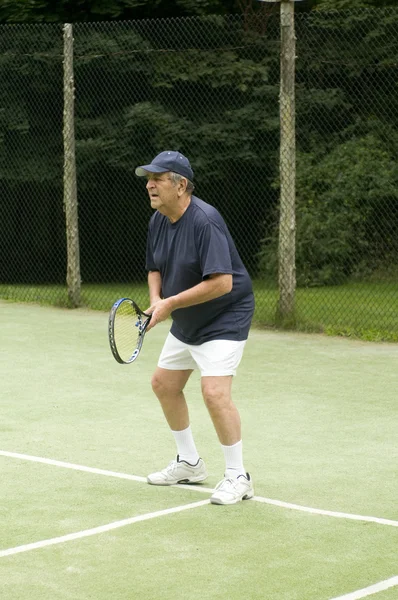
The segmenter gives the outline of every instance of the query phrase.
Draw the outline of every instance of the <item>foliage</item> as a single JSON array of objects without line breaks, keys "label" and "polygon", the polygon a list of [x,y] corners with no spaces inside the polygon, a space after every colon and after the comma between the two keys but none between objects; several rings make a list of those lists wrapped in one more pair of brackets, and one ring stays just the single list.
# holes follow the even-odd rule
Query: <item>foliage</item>
[{"label": "foliage", "polygon": [[[175,17],[235,14],[242,14],[246,17],[260,13],[266,14],[273,12],[276,6],[255,0],[59,0],[55,2],[51,0],[2,0],[0,8],[0,23],[37,23],[52,22],[69,23],[119,20],[154,19]],[[365,8],[379,8],[387,6],[396,6],[396,0],[306,0],[302,2],[297,2],[296,13],[315,11],[332,11],[355,10]]]},{"label": "foliage", "polygon": [[324,156],[303,156],[302,167],[298,169],[297,260],[297,269],[299,284],[335,283],[352,274],[366,274],[391,255],[398,259],[398,246],[395,239],[388,239],[383,214],[385,207],[393,207],[398,202],[398,168],[393,153],[386,151],[383,142],[371,133],[364,138],[350,140],[337,146]]},{"label": "foliage", "polygon": [[[297,143],[298,147],[297,194],[297,280],[300,285],[336,284],[351,275],[369,275],[372,271],[398,263],[398,218],[396,157],[398,153],[398,90],[395,83],[398,52],[395,12],[359,10],[346,13],[314,13],[297,19],[298,54],[297,75]],[[277,270],[277,246],[278,230],[266,228],[260,256],[262,271],[275,277]],[[274,221],[279,220],[275,211]]]},{"label": "foliage", "polygon": [[63,22],[71,23],[91,21],[100,21],[157,18],[197,15],[202,16],[208,14],[222,14],[234,12],[235,1],[231,0],[224,2],[220,0],[89,0],[58,0],[54,2],[50,0],[2,0],[0,11],[0,22],[26,23],[39,22]]},{"label": "foliage", "polygon": [[349,10],[355,10],[365,8],[379,8],[387,6],[396,6],[396,0],[317,0],[315,6],[315,10],[323,10],[328,11],[333,10],[340,11],[348,9]]},{"label": "foliage", "polygon": [[[296,257],[297,281],[300,286],[336,284],[351,275],[367,275],[379,265],[389,260],[398,261],[398,242],[390,228],[392,216],[396,225],[398,214],[398,167],[393,149],[389,153],[380,139],[373,132],[361,138],[348,140],[321,154],[314,153],[300,154],[298,158],[297,181],[297,234]],[[261,256],[264,273],[276,272],[277,237],[276,233],[267,240]]]},{"label": "foliage", "polygon": [[[59,0],[55,2],[51,0],[2,0],[0,8],[0,23],[17,23],[50,22],[71,23],[93,21],[149,19],[192,16],[202,16],[214,14],[242,14],[247,17],[256,13],[267,13],[273,11],[274,6],[257,0]],[[296,12],[343,10],[354,10],[373,7],[396,6],[396,0],[307,0],[297,3]]]},{"label": "foliage", "polygon": [[[103,280],[106,272],[116,279],[130,274],[130,255],[123,257],[116,240],[133,238],[144,249],[145,230],[129,209],[130,197],[141,197],[142,187],[134,176],[134,166],[150,158],[161,148],[177,148],[193,158],[199,194],[226,214],[248,269],[256,276],[260,250],[262,271],[275,276],[276,264],[279,128],[279,23],[277,17],[253,19],[209,14],[187,19],[155,19],[146,21],[81,23],[74,24],[76,109],[75,119],[80,225],[93,242],[81,256],[86,280]],[[395,11],[351,10],[344,14],[315,11],[297,16],[297,137],[298,153],[297,206],[297,272],[300,285],[335,283],[354,273],[367,273],[397,261],[397,175],[394,159],[398,154],[398,93],[395,76],[398,51]],[[44,256],[53,243],[64,249],[63,227],[51,231],[51,217],[62,225],[62,208],[57,213],[53,205],[62,205],[62,27],[58,24],[0,26],[0,189],[3,199],[0,244],[16,247],[16,240],[31,242],[39,230],[43,249],[36,248],[43,277],[56,281],[63,277],[62,259],[50,275]],[[19,211],[30,211],[34,196],[42,199],[44,216],[33,213],[23,233],[18,226]],[[5,269],[11,273],[15,264],[23,279],[31,274],[14,249]],[[103,235],[113,250],[98,261],[96,235]],[[223,12],[218,2],[196,2],[197,10]],[[113,217],[115,203],[127,214],[119,231]],[[182,0],[172,4],[189,11],[195,3]],[[139,8],[138,2],[115,2],[119,8]],[[136,265],[143,263],[143,249],[134,256]],[[90,3],[90,10],[100,11],[106,4]],[[99,223],[94,229],[90,215],[95,209]],[[14,3],[15,10],[29,9],[25,3]],[[59,10],[72,5],[61,1]],[[32,3],[38,11],[45,3]],[[142,209],[144,219],[151,213]]]}]

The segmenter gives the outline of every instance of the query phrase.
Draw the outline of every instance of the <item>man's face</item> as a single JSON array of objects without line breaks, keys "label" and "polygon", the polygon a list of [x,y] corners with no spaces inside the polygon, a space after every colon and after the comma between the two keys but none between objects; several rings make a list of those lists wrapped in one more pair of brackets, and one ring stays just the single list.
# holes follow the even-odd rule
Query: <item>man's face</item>
[{"label": "man's face", "polygon": [[148,192],[152,208],[158,210],[163,214],[166,214],[175,207],[178,197],[178,190],[177,186],[173,184],[169,173],[162,173],[158,174],[154,173],[147,173],[146,177],[147,181],[146,187]]}]

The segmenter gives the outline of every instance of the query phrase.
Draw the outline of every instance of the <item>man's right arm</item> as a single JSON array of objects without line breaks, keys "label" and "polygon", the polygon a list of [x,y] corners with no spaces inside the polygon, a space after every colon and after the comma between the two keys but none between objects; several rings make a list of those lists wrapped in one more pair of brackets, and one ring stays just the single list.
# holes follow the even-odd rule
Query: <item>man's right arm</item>
[{"label": "man's right arm", "polygon": [[162,280],[161,275],[159,271],[148,271],[148,283],[150,302],[151,307],[162,298],[161,294],[162,286]]}]

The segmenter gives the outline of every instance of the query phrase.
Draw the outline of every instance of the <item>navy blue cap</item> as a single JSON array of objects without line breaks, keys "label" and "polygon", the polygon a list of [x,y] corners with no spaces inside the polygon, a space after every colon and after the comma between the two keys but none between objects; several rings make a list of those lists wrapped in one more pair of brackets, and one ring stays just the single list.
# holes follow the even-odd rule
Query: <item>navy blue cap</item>
[{"label": "navy blue cap", "polygon": [[145,176],[149,173],[153,173],[174,172],[186,178],[191,181],[193,181],[194,174],[188,159],[179,152],[175,151],[164,151],[157,155],[150,164],[137,167],[135,170],[135,174],[140,177]]}]

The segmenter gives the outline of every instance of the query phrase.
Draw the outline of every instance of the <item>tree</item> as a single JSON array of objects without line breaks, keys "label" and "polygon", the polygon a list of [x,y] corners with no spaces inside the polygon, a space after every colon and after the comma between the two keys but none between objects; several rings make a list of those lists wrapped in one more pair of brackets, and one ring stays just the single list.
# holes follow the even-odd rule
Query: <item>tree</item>
[{"label": "tree", "polygon": [[210,14],[225,14],[234,10],[234,0],[225,1],[217,0],[86,0],[58,0],[54,2],[50,0],[21,0],[17,2],[13,0],[2,0],[0,11],[0,22],[66,22],[70,23],[92,21],[129,20],[183,16],[190,16]]},{"label": "tree", "polygon": [[[397,197],[397,170],[394,157],[398,155],[398,96],[395,83],[398,48],[395,13],[390,10],[359,10],[343,12],[314,12],[297,21],[297,139],[299,151],[297,165],[297,279],[299,285],[336,284],[346,277],[357,274],[368,274],[379,268],[386,269],[391,262],[398,263],[397,239],[398,222]],[[268,231],[263,244],[261,263],[265,273],[274,274],[277,231]]]},{"label": "tree", "polygon": [[[200,16],[215,14],[223,15],[228,14],[250,14],[262,11],[269,11],[273,8],[257,0],[58,0],[54,2],[50,0],[18,0],[2,0],[0,11],[0,23],[57,22],[68,23],[96,21],[154,19],[169,17]],[[296,11],[299,13],[314,10],[340,10],[392,6],[396,6],[396,0],[306,0],[297,4]]]},{"label": "tree", "polygon": [[346,10],[355,10],[365,8],[381,8],[389,6],[396,6],[396,0],[315,0],[314,8],[317,10],[323,10],[328,11],[335,10],[339,11]]}]

